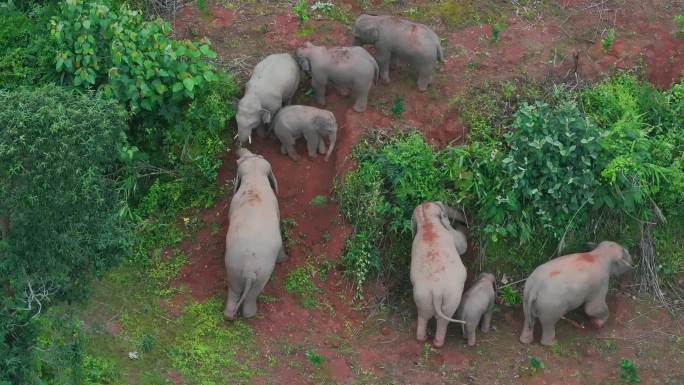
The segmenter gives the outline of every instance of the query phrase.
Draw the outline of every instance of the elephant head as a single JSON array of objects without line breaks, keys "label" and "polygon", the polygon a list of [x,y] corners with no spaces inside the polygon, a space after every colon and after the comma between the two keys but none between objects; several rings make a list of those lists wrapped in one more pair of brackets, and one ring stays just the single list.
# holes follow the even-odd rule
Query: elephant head
[{"label": "elephant head", "polygon": [[321,47],[314,46],[311,42],[305,42],[302,46],[297,49],[295,53],[295,58],[298,64],[303,71],[309,73],[311,70],[311,65],[310,63],[311,57],[316,49]]},{"label": "elephant head", "polygon": [[326,153],[325,157],[325,161],[327,162],[335,146],[338,127],[336,121],[336,119],[333,113],[327,110],[326,113],[321,115],[315,116],[313,120],[313,124],[316,129],[318,133],[321,137],[328,137],[330,144]]},{"label": "elephant head", "polygon": [[486,280],[491,282],[495,292],[496,292],[496,280],[495,276],[491,273],[481,273],[478,277],[477,281],[480,282],[478,281]]},{"label": "elephant head", "polygon": [[248,141],[251,143],[251,134],[254,128],[258,127],[261,123],[269,124],[271,120],[271,112],[268,110],[263,108],[258,98],[248,95],[247,95],[239,101],[236,115],[237,129],[237,137],[240,143],[243,144]]},{"label": "elephant head", "polygon": [[278,183],[272,171],[270,163],[263,158],[263,156],[255,154],[245,148],[240,148],[237,152],[238,157],[237,162],[238,167],[236,181],[234,185],[234,192],[238,191],[243,178],[248,175],[262,175],[267,178],[271,187],[277,196],[278,188]]},{"label": "elephant head", "polygon": [[374,15],[366,14],[362,14],[357,18],[352,31],[353,39],[353,46],[359,46],[363,44],[375,44],[379,37],[379,32],[377,24],[377,20]]},{"label": "elephant head", "polygon": [[447,230],[452,230],[447,214],[446,205],[439,201],[433,202],[425,202],[415,208],[411,219],[412,231],[414,238],[417,231],[418,222],[423,222],[433,220],[439,221]]}]

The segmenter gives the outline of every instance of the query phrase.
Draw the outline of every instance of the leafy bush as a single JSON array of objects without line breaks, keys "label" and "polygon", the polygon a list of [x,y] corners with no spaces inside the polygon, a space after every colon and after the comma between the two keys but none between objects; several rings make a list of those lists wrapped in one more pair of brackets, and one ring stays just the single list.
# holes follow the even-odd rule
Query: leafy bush
[{"label": "leafy bush", "polygon": [[[586,204],[593,206],[595,191],[599,184],[593,173],[600,153],[598,128],[582,115],[574,102],[568,101],[554,108],[542,102],[531,105],[524,104],[515,115],[512,132],[505,135],[508,154],[501,160],[503,172],[511,184],[510,188],[500,192],[502,197],[499,208],[482,217],[484,221],[507,226],[497,230],[503,235],[520,236],[525,242],[536,235],[534,229],[537,224],[548,231],[555,239],[561,239],[569,227],[575,226],[586,211],[581,212]],[[505,219],[501,220],[503,210]]]},{"label": "leafy bush", "polygon": [[126,4],[117,9],[111,9],[111,3],[105,0],[97,1],[71,0],[62,2],[59,15],[51,19],[51,34],[57,43],[56,71],[61,74],[64,83],[85,88],[102,86],[105,92],[128,106],[134,113],[140,110],[153,111],[169,120],[177,115],[184,100],[195,98],[195,87],[200,88],[207,82],[213,81],[216,77],[212,68],[204,59],[217,56],[206,44],[199,45],[189,41],[178,41],[171,38],[171,25],[160,19],[145,21],[139,11],[130,10]]},{"label": "leafy bush", "polygon": [[115,181],[111,179],[117,149],[125,139],[125,114],[114,101],[90,94],[76,95],[53,86],[34,89],[20,88],[13,91],[0,91],[0,121],[4,122],[0,134],[0,233],[0,252],[3,256],[0,266],[0,285],[3,297],[2,313],[10,316],[0,319],[0,358],[0,379],[13,381],[23,377],[31,359],[30,349],[33,338],[32,326],[36,316],[55,299],[71,299],[83,297],[90,279],[116,262],[127,248],[126,234],[118,213],[123,203],[117,192]]},{"label": "leafy bush", "polygon": [[0,89],[8,89],[40,83],[44,79],[49,78],[52,72],[53,46],[48,34],[47,23],[51,9],[47,8],[39,8],[31,14],[24,13],[9,6],[0,7],[0,53]]}]

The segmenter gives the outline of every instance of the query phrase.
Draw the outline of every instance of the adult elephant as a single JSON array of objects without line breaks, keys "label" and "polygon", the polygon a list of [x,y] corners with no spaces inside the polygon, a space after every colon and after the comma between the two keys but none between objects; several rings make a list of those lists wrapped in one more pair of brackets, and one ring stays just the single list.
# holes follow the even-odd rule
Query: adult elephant
[{"label": "adult elephant", "polygon": [[524,324],[520,339],[522,343],[528,344],[532,342],[536,318],[540,320],[542,328],[541,344],[550,346],[555,340],[555,324],[568,312],[581,306],[590,318],[590,322],[597,327],[602,327],[610,315],[606,300],[610,277],[620,275],[632,269],[632,261],[629,252],[620,244],[610,241],[603,241],[595,248],[589,252],[572,254],[559,257],[537,267],[526,281],[523,300]]},{"label": "adult elephant", "polygon": [[225,263],[229,286],[224,316],[228,321],[235,318],[241,305],[244,317],[249,318],[257,313],[257,298],[270,278],[276,262],[283,262],[286,258],[280,230],[280,218],[277,197],[277,181],[271,169],[271,164],[261,156],[242,148],[237,151],[238,159],[237,178],[231,203],[229,215],[230,222],[226,237]]},{"label": "adult elephant", "polygon": [[270,123],[272,118],[284,104],[290,104],[298,87],[300,78],[299,68],[294,58],[288,53],[269,55],[256,65],[250,79],[247,83],[245,94],[238,104],[236,116],[237,128],[237,137],[240,143],[251,142],[252,131],[256,128],[260,136],[265,136],[264,126]]},{"label": "adult elephant", "polygon": [[433,69],[438,61],[443,61],[443,52],[439,37],[429,28],[422,24],[413,22],[393,16],[362,14],[356,20],[353,29],[353,45],[372,44],[375,48],[375,58],[378,63],[383,81],[390,82],[389,73],[390,61],[395,58],[412,65],[418,72],[417,84],[420,91],[426,91],[431,80]]},{"label": "adult elephant", "polygon": [[307,41],[303,46],[296,50],[296,57],[302,70],[311,74],[313,88],[315,92],[317,101],[322,106],[326,105],[325,95],[327,83],[331,83],[344,95],[352,93],[356,99],[353,108],[355,112],[362,112],[366,110],[369,90],[378,77],[378,65],[374,58],[362,47],[328,47],[314,45]]},{"label": "adult elephant", "polygon": [[433,343],[434,347],[442,347],[445,339],[448,323],[453,322],[464,324],[464,321],[450,318],[456,311],[460,303],[466,277],[466,270],[459,256],[466,251],[467,246],[465,234],[451,227],[449,217],[465,223],[464,218],[456,211],[438,201],[436,202],[425,202],[419,205],[414,209],[411,222],[412,226],[413,241],[412,245],[410,277],[413,288],[413,295],[418,314],[416,339],[423,342],[427,339],[426,330],[428,321],[436,315],[437,327]]}]

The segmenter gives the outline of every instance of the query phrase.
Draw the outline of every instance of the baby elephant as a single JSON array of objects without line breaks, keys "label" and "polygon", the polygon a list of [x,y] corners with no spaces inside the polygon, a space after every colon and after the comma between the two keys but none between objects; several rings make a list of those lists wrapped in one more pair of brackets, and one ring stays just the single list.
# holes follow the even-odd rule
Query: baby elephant
[{"label": "baby elephant", "polygon": [[327,82],[331,82],[343,95],[348,95],[351,90],[356,99],[353,109],[357,112],[366,111],[368,95],[371,86],[378,78],[378,65],[374,58],[363,47],[337,47],[329,48],[322,46],[316,46],[307,41],[303,46],[296,50],[296,56],[302,70],[311,73],[312,85],[316,95],[317,102],[322,106],[326,105],[325,95]]},{"label": "baby elephant", "polygon": [[488,332],[490,327],[495,298],[495,284],[496,280],[493,274],[489,273],[481,273],[477,280],[466,292],[463,296],[461,303],[456,313],[457,318],[465,320],[465,325],[461,325],[464,337],[467,336],[468,346],[474,346],[476,342],[476,329],[480,324],[482,332]]},{"label": "baby elephant", "polygon": [[453,229],[449,221],[450,216],[464,223],[464,219],[457,211],[447,207],[441,202],[425,202],[414,209],[411,222],[413,237],[411,260],[410,278],[413,286],[413,294],[418,313],[417,330],[416,338],[420,341],[425,341],[427,324],[432,317],[437,315],[437,327],[433,345],[438,348],[443,346],[448,324],[450,322],[465,323],[451,318],[459,306],[466,276],[466,270],[459,255],[466,250],[465,235]]},{"label": "baby elephant", "polygon": [[261,156],[252,153],[244,148],[237,150],[238,160],[237,178],[234,194],[230,204],[229,219],[230,223],[226,236],[225,263],[229,286],[224,315],[224,319],[231,320],[235,318],[241,305],[243,306],[243,315],[247,318],[254,316],[257,311],[257,298],[270,278],[276,262],[284,261],[287,257],[284,250],[280,228],[280,218],[277,197],[277,181],[271,169],[270,163]]},{"label": "baby elephant", "polygon": [[[295,105],[282,108],[276,116],[272,126],[275,134],[281,142],[281,151],[283,154],[287,153],[293,160],[298,161],[300,158],[295,149],[294,145],[297,138],[304,137],[307,143],[308,154],[311,158],[315,158],[319,150],[321,154],[325,154],[325,161],[328,161],[335,145],[338,126],[334,114],[329,111],[309,106]],[[330,142],[327,153],[323,137],[328,137]]]},{"label": "baby elephant", "polygon": [[418,70],[418,87],[420,91],[426,91],[432,76],[432,71],[436,63],[443,60],[443,53],[439,37],[427,26],[392,16],[363,14],[356,19],[352,32],[354,40],[353,45],[373,44],[376,50],[375,57],[378,63],[383,81],[389,82],[389,71],[390,61],[395,58],[408,63]]},{"label": "baby elephant", "polygon": [[591,252],[572,254],[559,257],[537,267],[526,281],[524,290],[523,307],[525,319],[520,341],[526,344],[532,342],[535,322],[539,318],[542,328],[541,344],[552,345],[555,337],[555,325],[566,313],[583,305],[585,312],[590,318],[590,322],[597,327],[603,326],[609,315],[609,310],[605,300],[609,285],[609,276],[619,276],[632,268],[631,256],[626,249],[617,243],[609,241],[603,241]]}]

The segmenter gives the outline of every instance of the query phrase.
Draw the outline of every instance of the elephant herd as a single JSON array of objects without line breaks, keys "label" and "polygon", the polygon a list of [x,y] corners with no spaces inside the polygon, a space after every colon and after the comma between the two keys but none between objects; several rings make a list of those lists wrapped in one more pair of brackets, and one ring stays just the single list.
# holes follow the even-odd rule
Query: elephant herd
[{"label": "elephant herd", "polygon": [[[353,28],[353,46],[328,48],[305,42],[295,53],[271,54],[256,65],[237,108],[238,139],[241,145],[250,142],[253,129],[263,138],[266,125],[281,142],[281,151],[297,162],[300,158],[294,147],[296,139],[304,136],[311,159],[320,153],[328,160],[335,146],[338,127],[333,112],[309,106],[290,105],[299,86],[300,70],[310,74],[317,102],[324,107],[326,87],[329,82],[343,95],[354,94],[353,110],[365,112],[370,88],[379,78],[389,83],[389,62],[396,59],[408,63],[418,71],[418,89],[425,92],[430,82],[433,68],[443,57],[439,37],[426,26],[395,17],[364,14],[358,17]],[[443,346],[449,321],[459,323],[470,347],[476,343],[475,332],[479,325],[484,333],[490,328],[496,292],[496,277],[490,273],[482,273],[464,294],[467,273],[461,257],[467,250],[466,222],[461,212],[440,202],[426,201],[415,207],[411,220],[413,240],[411,252],[410,278],[418,316],[416,339],[426,341],[428,320],[436,316],[435,348]],[[278,183],[268,160],[241,147],[237,152],[237,174],[229,214],[230,223],[226,236],[225,263],[229,287],[224,314],[227,320],[235,320],[241,307],[243,317],[253,317],[257,311],[257,299],[270,278],[276,263],[287,259],[280,229],[280,216],[277,197]],[[567,312],[582,306],[594,326],[601,327],[610,314],[605,301],[610,277],[622,274],[632,268],[631,257],[625,248],[614,242],[604,241],[588,252],[558,257],[536,268],[526,281],[523,299],[524,322],[520,342],[532,343],[536,319],[540,321],[542,331],[541,344],[553,344],[556,324]],[[373,44],[375,57],[364,49],[360,44]],[[330,140],[327,149],[324,138]]]}]

